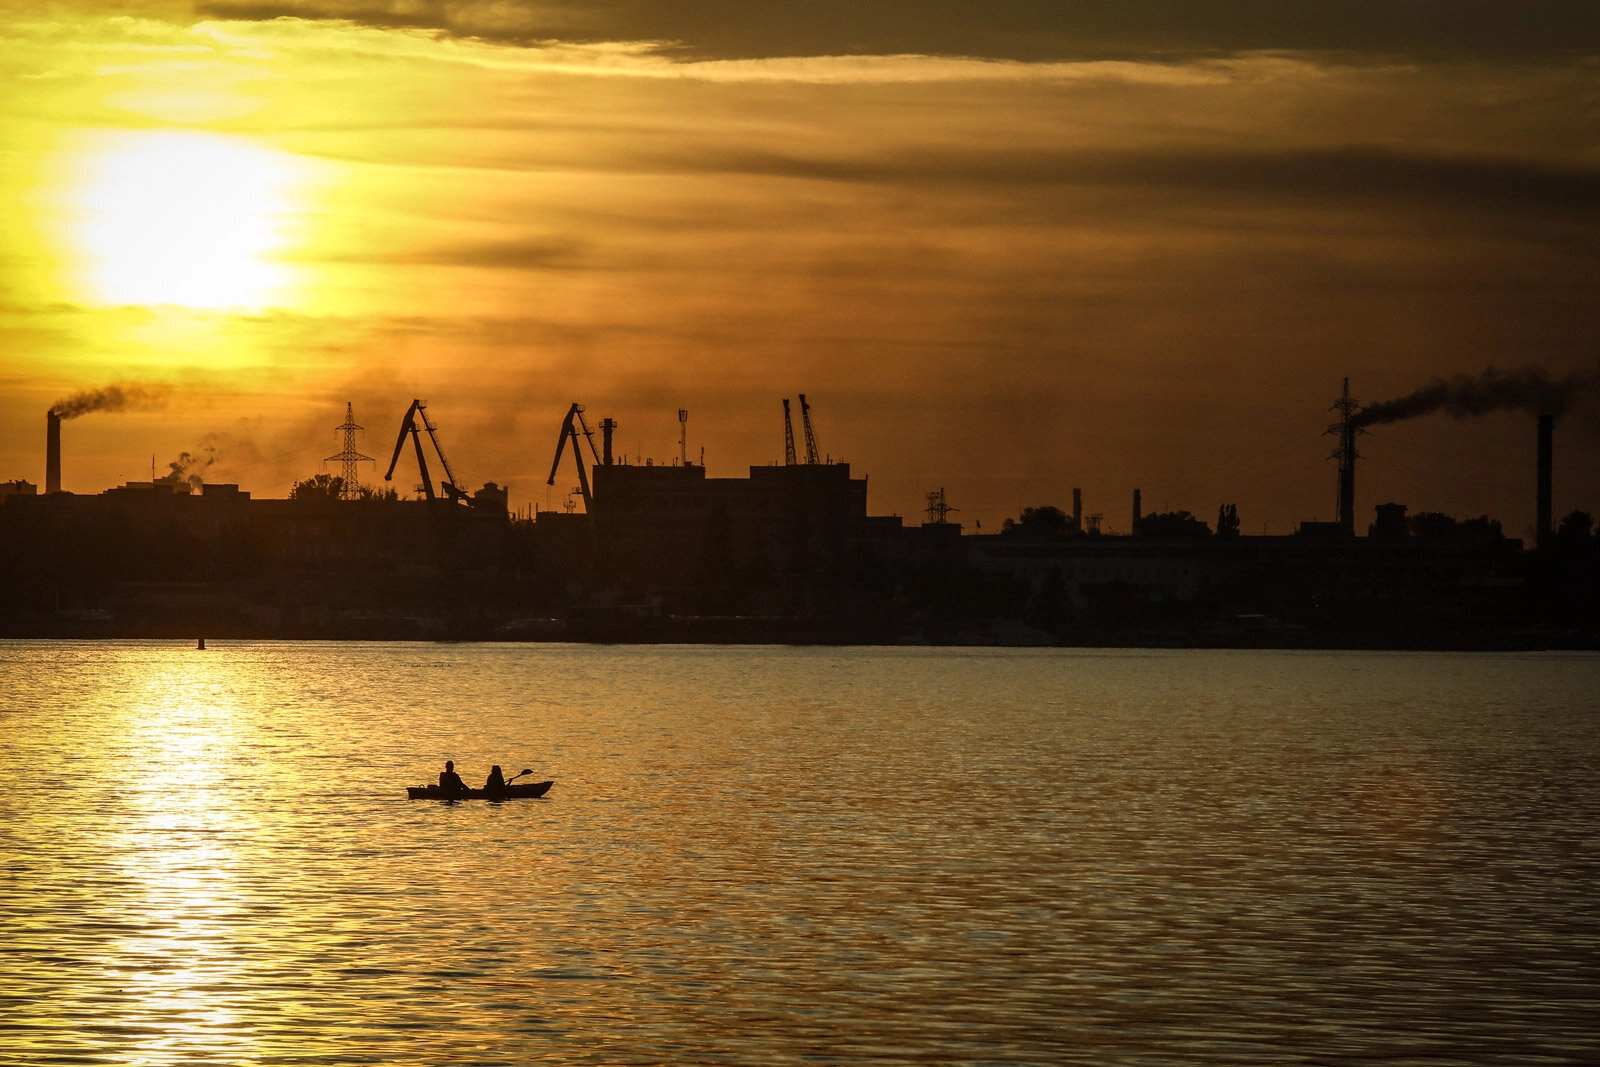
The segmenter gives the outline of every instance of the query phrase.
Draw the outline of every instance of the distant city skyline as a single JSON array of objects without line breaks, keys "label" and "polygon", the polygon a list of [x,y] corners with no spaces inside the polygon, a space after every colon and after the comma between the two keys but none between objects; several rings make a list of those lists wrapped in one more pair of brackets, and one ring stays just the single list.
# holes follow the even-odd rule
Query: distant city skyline
[{"label": "distant city skyline", "polygon": [[[1260,15],[1255,5],[1144,1],[1097,12],[1004,2],[977,16],[964,5],[590,5],[317,0],[29,4],[0,0],[0,198],[11,221],[0,236],[0,480],[44,481],[45,410],[79,392],[119,386],[135,394],[121,409],[74,417],[63,428],[63,489],[91,494],[188,457],[201,476],[271,497],[324,470],[348,401],[365,432],[357,445],[386,459],[409,401],[422,398],[464,483],[510,485],[512,507],[561,508],[570,486],[544,483],[569,403],[618,420],[617,453],[669,463],[678,455],[678,409],[688,410],[688,453],[719,477],[783,459],[782,398],[809,395],[821,450],[869,479],[871,512],[920,519],[927,491],[944,487],[956,521],[989,529],[1031,505],[1069,507],[1075,486],[1109,531],[1127,531],[1136,487],[1146,513],[1184,509],[1213,524],[1220,504],[1237,504],[1244,533],[1279,533],[1336,513],[1333,421],[1342,378],[1365,404],[1402,399],[1433,380],[1539,368],[1552,380],[1593,374],[1600,348],[1600,171],[1592,137],[1600,96],[1600,13],[1585,3],[1384,6]],[[1534,515],[1535,418],[1523,409],[1456,418],[1444,410],[1367,428],[1355,486],[1358,533],[1381,502],[1499,520],[1511,537],[1526,537]],[[1600,511],[1600,425],[1583,390],[1556,427],[1554,509]]]}]

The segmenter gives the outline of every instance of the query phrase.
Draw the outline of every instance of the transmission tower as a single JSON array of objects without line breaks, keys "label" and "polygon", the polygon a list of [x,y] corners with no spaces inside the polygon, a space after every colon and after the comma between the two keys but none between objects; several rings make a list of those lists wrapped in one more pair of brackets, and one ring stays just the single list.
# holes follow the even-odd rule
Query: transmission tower
[{"label": "transmission tower", "polygon": [[342,483],[341,496],[345,499],[355,499],[359,491],[358,468],[359,462],[375,462],[372,458],[359,453],[355,446],[355,432],[364,428],[353,422],[353,411],[351,403],[347,401],[347,410],[345,422],[335,429],[344,433],[344,447],[341,453],[326,458],[325,462],[342,461]]},{"label": "transmission tower", "polygon": [[953,511],[960,510],[948,503],[945,489],[941,488],[926,494],[927,505],[925,510],[929,517],[929,522],[936,524],[946,524],[948,520],[948,514]]}]

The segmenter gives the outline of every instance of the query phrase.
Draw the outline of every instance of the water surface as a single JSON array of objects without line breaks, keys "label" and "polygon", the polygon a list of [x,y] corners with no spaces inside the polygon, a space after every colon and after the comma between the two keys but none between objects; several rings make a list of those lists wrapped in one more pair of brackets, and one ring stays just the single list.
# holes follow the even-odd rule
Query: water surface
[{"label": "water surface", "polygon": [[[254,643],[0,643],[0,1062],[143,1064],[700,1064],[1573,1063],[1600,1060],[1600,845],[1600,656],[1540,655]],[[406,801],[403,786],[430,780],[448,757],[475,783],[493,762],[557,781],[547,799],[496,804]]]}]

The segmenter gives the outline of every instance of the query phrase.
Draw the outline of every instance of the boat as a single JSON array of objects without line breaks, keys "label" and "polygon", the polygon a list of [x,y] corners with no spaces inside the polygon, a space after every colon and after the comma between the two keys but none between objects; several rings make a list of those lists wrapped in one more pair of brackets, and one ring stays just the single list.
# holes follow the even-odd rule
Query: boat
[{"label": "boat", "polygon": [[463,799],[487,799],[496,800],[538,798],[543,797],[553,785],[553,780],[534,783],[509,783],[501,789],[491,791],[479,788],[462,791],[445,792],[436,784],[407,787],[408,799],[458,800]]}]

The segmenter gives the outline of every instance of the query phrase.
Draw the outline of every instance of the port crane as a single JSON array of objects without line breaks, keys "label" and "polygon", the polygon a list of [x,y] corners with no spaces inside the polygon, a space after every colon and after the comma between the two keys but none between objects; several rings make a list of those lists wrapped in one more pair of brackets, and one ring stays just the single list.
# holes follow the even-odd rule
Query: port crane
[{"label": "port crane", "polygon": [[402,421],[391,461],[385,476],[385,481],[391,481],[409,432],[413,443],[421,479],[421,486],[428,501],[437,499],[420,439],[422,430],[426,430],[446,477],[439,487],[447,499],[453,503],[467,501],[468,495],[460,486],[439,441],[436,428],[427,417],[424,401],[415,398]]},{"label": "port crane", "polygon": [[782,403],[784,414],[785,444],[785,466],[792,466],[797,464],[797,460],[792,418],[791,413],[790,402],[788,398],[783,398]]},{"label": "port crane", "polygon": [[[598,464],[602,458],[594,445],[593,435],[584,418],[584,408],[574,401],[565,417],[558,435],[558,443],[547,484],[554,485],[558,469],[569,439],[572,443],[572,449],[578,472],[579,488],[583,498],[586,512],[592,512],[592,494],[579,441],[580,430],[588,445],[590,453]],[[605,462],[609,464],[611,436],[616,424],[608,418],[601,426],[605,430],[606,446]]]},{"label": "port crane", "polygon": [[810,407],[804,394],[798,394],[800,401],[806,453],[806,464],[815,466],[821,462],[810,416]]}]

